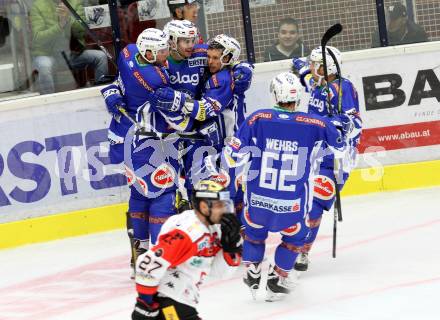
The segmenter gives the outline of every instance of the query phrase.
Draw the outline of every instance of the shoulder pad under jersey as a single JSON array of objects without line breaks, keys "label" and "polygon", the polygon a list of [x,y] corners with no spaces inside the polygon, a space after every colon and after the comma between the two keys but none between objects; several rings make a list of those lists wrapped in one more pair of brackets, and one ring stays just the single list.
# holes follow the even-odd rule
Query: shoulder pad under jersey
[{"label": "shoulder pad under jersey", "polygon": [[161,230],[161,234],[168,232],[174,229],[178,229],[186,233],[190,237],[192,241],[196,241],[205,234],[208,230],[206,226],[198,219],[194,211],[195,210],[188,210],[176,215],[172,216],[166,221]]}]

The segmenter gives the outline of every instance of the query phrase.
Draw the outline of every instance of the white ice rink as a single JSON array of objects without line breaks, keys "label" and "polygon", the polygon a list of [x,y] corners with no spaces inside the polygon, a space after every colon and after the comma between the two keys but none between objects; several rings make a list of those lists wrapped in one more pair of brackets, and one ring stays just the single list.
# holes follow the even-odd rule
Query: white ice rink
[{"label": "white ice rink", "polygon": [[[268,303],[264,301],[264,291],[262,288],[257,301],[252,300],[247,288],[241,283],[241,271],[233,279],[221,281],[211,280],[204,285],[199,310],[204,320],[228,319],[255,320],[271,319],[330,320],[337,319],[364,320],[390,319],[397,320],[440,319],[440,187],[423,190],[413,190],[357,197],[343,198],[344,223],[338,224],[338,244],[337,259],[331,259],[332,216],[327,216],[311,254],[312,263],[308,272],[302,275],[294,292],[284,301]],[[0,251],[0,320],[24,319],[28,320],[57,319],[92,320],[104,319],[113,320],[129,319],[135,297],[133,282],[129,279],[128,256],[129,246],[125,231],[117,231]],[[267,253],[270,261],[273,255],[276,238],[272,237],[269,242]]]}]

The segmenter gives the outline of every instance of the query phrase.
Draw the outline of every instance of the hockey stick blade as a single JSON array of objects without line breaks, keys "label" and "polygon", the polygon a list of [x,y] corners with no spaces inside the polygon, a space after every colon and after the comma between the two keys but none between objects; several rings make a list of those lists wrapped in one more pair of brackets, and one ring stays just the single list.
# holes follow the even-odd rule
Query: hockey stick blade
[{"label": "hockey stick blade", "polygon": [[324,47],[325,47],[328,42],[332,38],[338,34],[342,32],[343,28],[341,24],[339,23],[337,23],[333,25],[326,31],[321,40],[321,46]]}]

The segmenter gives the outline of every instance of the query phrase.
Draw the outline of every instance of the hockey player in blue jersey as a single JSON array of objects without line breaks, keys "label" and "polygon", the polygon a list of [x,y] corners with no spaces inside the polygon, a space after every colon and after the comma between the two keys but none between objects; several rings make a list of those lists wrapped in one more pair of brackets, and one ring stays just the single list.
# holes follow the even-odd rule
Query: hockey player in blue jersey
[{"label": "hockey player in blue jersey", "polygon": [[[175,61],[177,54],[183,57],[188,53],[177,51],[169,61],[170,78],[173,83],[173,89],[180,90],[180,93],[166,88],[157,90],[155,94],[158,101],[158,109],[178,111],[196,121],[196,126],[203,126],[211,128],[211,132],[218,132],[220,142],[216,144],[197,143],[189,145],[185,160],[185,171],[194,173],[198,170],[193,165],[201,163],[202,157],[206,155],[207,147],[212,146],[211,150],[215,153],[220,151],[223,146],[223,141],[227,136],[232,136],[238,127],[238,122],[244,118],[244,108],[239,106],[234,98],[234,92],[235,84],[233,67],[237,64],[240,51],[240,45],[236,40],[226,35],[219,35],[208,42],[208,45],[196,45],[192,56],[185,60]],[[181,41],[185,39],[182,35],[187,32],[188,24],[184,21],[177,21],[169,25],[170,39],[179,39],[179,46],[182,46]],[[203,69],[203,77],[196,72],[205,60],[208,70]],[[204,84],[200,92],[189,92],[197,84]],[[197,181],[191,178],[187,180],[186,188],[190,189]],[[181,97],[185,100],[183,104]]]},{"label": "hockey player in blue jersey", "polygon": [[[269,269],[266,289],[268,301],[276,300],[289,293],[292,288],[292,283],[289,276],[297,256],[301,251],[304,241],[309,230],[306,224],[306,220],[312,201],[313,192],[311,182],[314,174],[319,167],[319,159],[329,147],[334,152],[342,152],[346,146],[345,138],[329,119],[319,116],[294,111],[302,93],[300,81],[293,73],[285,72],[275,77],[270,84],[270,90],[276,102],[276,106],[271,109],[265,109],[255,112],[246,119],[234,137],[225,148],[222,155],[222,166],[228,168],[232,182],[245,169],[245,207],[244,211],[245,235],[243,250],[243,259],[247,267],[244,281],[249,287],[254,297],[261,281],[261,263],[264,257],[265,243],[269,232],[280,232],[282,237],[275,253],[275,262]],[[231,184],[232,192],[236,185]]]},{"label": "hockey player in blue jersey", "polygon": [[161,87],[166,87],[170,85],[170,79],[164,66],[169,53],[168,40],[168,35],[161,30],[153,29],[146,29],[139,35],[136,45],[132,44],[123,49],[118,61],[119,74],[116,82],[102,90],[108,110],[113,116],[109,131],[109,138],[111,142],[110,152],[114,163],[124,162],[130,189],[130,195],[128,215],[129,232],[132,227],[134,250],[138,254],[148,249],[149,236],[154,243],[161,226],[168,217],[176,213],[175,203],[176,175],[178,171],[178,148],[176,140],[170,141],[160,141],[149,138],[135,136],[127,134],[132,124],[121,112],[121,107],[146,130],[161,133],[172,133],[176,131],[185,131],[191,128],[192,120],[176,113],[155,109],[154,91]]},{"label": "hockey player in blue jersey", "polygon": [[[336,64],[331,55],[327,51],[326,56],[328,76],[328,84],[325,83],[322,56],[322,47],[317,47],[311,53],[308,61],[298,58],[293,58],[293,63],[294,69],[299,72],[301,78],[301,82],[305,87],[306,91],[310,93],[310,98],[308,106],[308,113],[326,116],[330,117],[334,114],[341,113],[345,118],[344,122],[349,118],[354,125],[354,128],[348,137],[350,146],[347,150],[343,161],[339,161],[343,168],[338,168],[338,187],[341,190],[348,178],[350,172],[354,165],[356,154],[356,146],[358,145],[362,128],[362,123],[359,113],[359,106],[358,95],[352,83],[347,79],[339,76]],[[316,238],[320,225],[323,212],[330,210],[335,200],[335,184],[336,178],[334,173],[335,163],[333,156],[330,155],[325,157],[320,167],[320,172],[315,178],[315,184],[314,188],[315,194],[313,205],[309,214],[309,224],[311,231],[308,236],[303,251],[295,265],[295,269],[299,271],[303,271],[307,270],[309,261],[308,254]],[[335,56],[338,64],[341,65],[341,52],[336,48],[328,46],[326,50],[331,50]],[[328,104],[326,86],[328,85],[330,100],[330,104]]]}]

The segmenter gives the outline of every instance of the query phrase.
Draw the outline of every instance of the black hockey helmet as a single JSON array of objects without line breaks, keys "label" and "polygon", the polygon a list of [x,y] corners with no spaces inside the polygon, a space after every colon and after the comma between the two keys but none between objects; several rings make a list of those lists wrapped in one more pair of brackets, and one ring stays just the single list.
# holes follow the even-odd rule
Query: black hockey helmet
[{"label": "black hockey helmet", "polygon": [[209,208],[212,208],[215,202],[219,201],[223,203],[225,207],[225,213],[234,213],[234,205],[232,200],[231,200],[229,191],[226,190],[223,185],[213,180],[200,180],[194,187],[191,200],[193,206],[196,210],[200,211],[200,202],[203,201],[207,203]]}]

